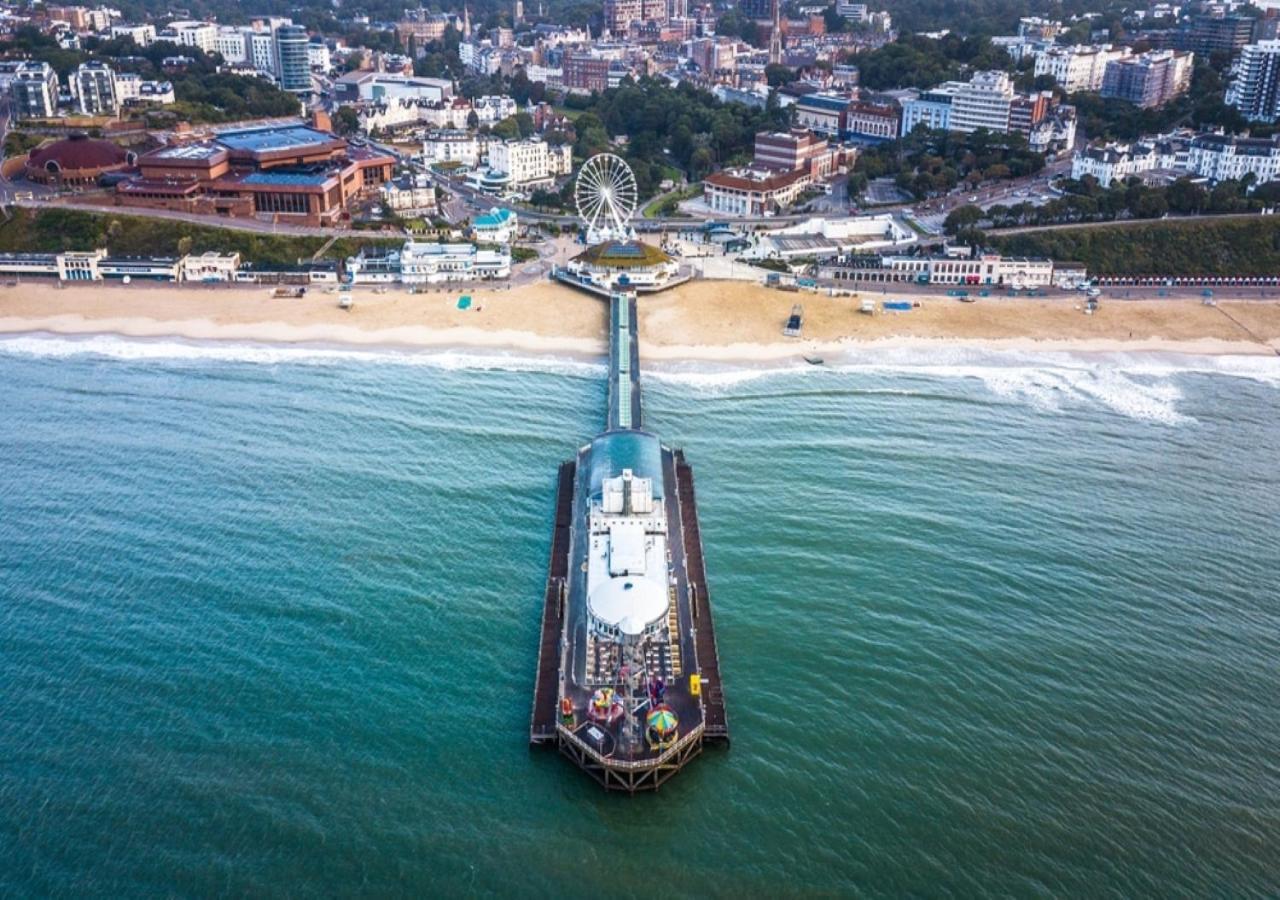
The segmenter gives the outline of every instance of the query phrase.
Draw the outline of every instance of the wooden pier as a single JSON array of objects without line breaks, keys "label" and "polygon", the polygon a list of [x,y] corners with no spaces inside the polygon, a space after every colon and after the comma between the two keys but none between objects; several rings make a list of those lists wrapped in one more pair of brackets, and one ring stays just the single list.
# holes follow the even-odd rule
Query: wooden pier
[{"label": "wooden pier", "polygon": [[692,468],[685,460],[683,450],[675,450],[676,472],[685,547],[686,565],[694,619],[696,658],[703,682],[702,696],[704,707],[704,740],[711,743],[721,743],[728,747],[730,740],[720,668],[705,569],[705,563],[697,513],[696,498]]},{"label": "wooden pier", "polygon": [[576,463],[571,459],[560,465],[553,533],[545,594],[530,733],[530,744],[553,743],[557,741],[557,706],[559,698],[559,673],[561,661],[561,642],[564,624],[566,583],[568,574],[568,557],[572,524],[572,508]]},{"label": "wooden pier", "polygon": [[[705,742],[729,746],[729,733],[691,469],[681,452],[661,445],[656,436],[643,430],[635,294],[615,293],[610,298],[610,357],[606,429],[560,468],[530,727],[530,745],[554,746],[607,789],[631,793],[656,789],[699,755]],[[647,572],[624,555],[628,568],[614,572],[612,555],[613,529],[593,526],[593,516],[624,522],[629,527],[665,529],[665,551],[652,566],[651,589],[670,598],[663,617],[646,621],[645,630],[622,631],[610,618],[600,625],[590,607],[592,568],[605,587],[631,589]],[[634,473],[657,508],[632,511],[629,498],[606,510],[602,499],[606,484],[615,478],[620,485]],[[658,702],[680,729],[664,742],[642,734],[642,716]],[[619,661],[622,646],[641,656],[634,662],[640,678],[649,678],[650,696]],[[624,702],[608,706],[616,688]],[[616,713],[601,716],[599,707]]]}]

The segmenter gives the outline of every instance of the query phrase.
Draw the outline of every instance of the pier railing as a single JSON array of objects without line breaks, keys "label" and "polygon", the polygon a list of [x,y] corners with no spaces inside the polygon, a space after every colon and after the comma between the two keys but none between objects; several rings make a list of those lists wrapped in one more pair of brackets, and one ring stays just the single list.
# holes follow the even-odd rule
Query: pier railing
[{"label": "pier railing", "polygon": [[671,759],[676,758],[692,743],[701,739],[704,731],[704,725],[700,723],[658,756],[635,760],[620,760],[602,755],[561,723],[557,725],[561,738],[600,765],[611,769],[623,771],[643,771],[667,764]]}]

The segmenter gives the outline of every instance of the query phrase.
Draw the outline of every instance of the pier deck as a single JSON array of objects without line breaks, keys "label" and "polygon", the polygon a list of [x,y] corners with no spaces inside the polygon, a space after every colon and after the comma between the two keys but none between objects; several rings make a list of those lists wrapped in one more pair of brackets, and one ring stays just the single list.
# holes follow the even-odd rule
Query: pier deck
[{"label": "pier deck", "polygon": [[565,586],[568,574],[568,557],[572,523],[571,519],[576,467],[575,461],[569,460],[560,465],[555,515],[547,583],[545,592],[534,699],[531,718],[530,743],[535,744],[557,741],[557,705],[560,687],[561,640],[564,626]]},{"label": "pier deck", "polygon": [[704,740],[729,745],[729,734],[716,640],[705,571],[705,564],[697,514],[696,498],[692,468],[685,460],[682,449],[674,452],[685,548],[685,561],[691,597],[695,631],[695,651],[704,682],[703,693],[705,731]]}]

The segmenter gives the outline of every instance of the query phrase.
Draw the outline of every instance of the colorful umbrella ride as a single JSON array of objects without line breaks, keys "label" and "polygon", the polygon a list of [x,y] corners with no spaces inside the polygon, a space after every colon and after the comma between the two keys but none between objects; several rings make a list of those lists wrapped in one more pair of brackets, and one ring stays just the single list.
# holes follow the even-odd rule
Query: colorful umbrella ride
[{"label": "colorful umbrella ride", "polygon": [[646,735],[647,741],[652,749],[663,749],[671,745],[676,740],[678,729],[678,718],[674,711],[663,704],[654,708],[646,718]]}]

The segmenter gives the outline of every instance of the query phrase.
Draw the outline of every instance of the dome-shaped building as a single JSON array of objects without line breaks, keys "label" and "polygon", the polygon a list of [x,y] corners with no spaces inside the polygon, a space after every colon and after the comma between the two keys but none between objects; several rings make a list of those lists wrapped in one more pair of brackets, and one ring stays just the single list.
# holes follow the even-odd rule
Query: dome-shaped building
[{"label": "dome-shaped building", "polygon": [[101,175],[130,168],[136,162],[136,154],[110,141],[91,138],[84,134],[76,134],[42,146],[30,152],[25,167],[26,178],[37,183],[64,186],[83,186],[95,184]]}]

